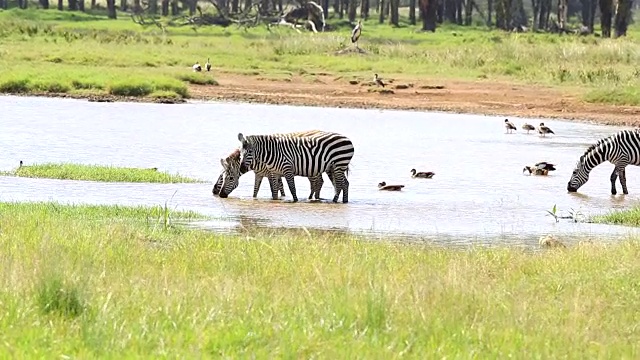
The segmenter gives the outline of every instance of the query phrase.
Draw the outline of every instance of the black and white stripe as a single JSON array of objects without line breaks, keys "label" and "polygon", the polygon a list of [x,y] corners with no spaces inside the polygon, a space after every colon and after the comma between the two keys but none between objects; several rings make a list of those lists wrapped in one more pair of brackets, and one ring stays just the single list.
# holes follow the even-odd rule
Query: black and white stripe
[{"label": "black and white stripe", "polygon": [[626,165],[640,165],[640,129],[624,130],[605,138],[598,140],[595,144],[591,145],[579,159],[566,188],[570,192],[575,192],[588,181],[591,170],[603,162],[608,161],[614,165],[614,169],[610,177],[611,185],[611,192],[614,196],[617,192],[615,182],[619,175],[622,188],[624,194],[628,194],[625,171]]},{"label": "black and white stripe", "polygon": [[[221,197],[228,181],[236,181],[241,171],[258,167],[265,167],[273,174],[279,174],[285,177],[289,186],[294,202],[297,201],[294,176],[316,177],[324,172],[328,173],[335,189],[335,195],[333,201],[337,202],[341,191],[343,195],[343,202],[348,202],[348,189],[349,183],[346,177],[349,165],[354,153],[354,147],[351,141],[344,135],[328,132],[319,132],[311,136],[256,135],[244,137],[241,133],[237,135],[241,143],[241,168],[234,174],[227,172],[221,193]],[[273,199],[277,197],[276,193],[272,191]]]}]

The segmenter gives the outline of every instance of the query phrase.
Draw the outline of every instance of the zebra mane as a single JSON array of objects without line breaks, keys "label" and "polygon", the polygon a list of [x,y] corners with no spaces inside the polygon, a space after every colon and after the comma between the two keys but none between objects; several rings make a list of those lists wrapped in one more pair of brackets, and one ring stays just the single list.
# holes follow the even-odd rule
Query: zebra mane
[{"label": "zebra mane", "polygon": [[236,149],[232,152],[231,152],[227,158],[227,160],[240,160],[241,154],[239,149]]},{"label": "zebra mane", "polygon": [[598,146],[604,142],[615,136],[619,135],[619,133],[617,133],[606,137],[602,138],[598,140],[594,143],[590,145],[580,157],[580,162],[584,159],[586,155],[593,151]]}]

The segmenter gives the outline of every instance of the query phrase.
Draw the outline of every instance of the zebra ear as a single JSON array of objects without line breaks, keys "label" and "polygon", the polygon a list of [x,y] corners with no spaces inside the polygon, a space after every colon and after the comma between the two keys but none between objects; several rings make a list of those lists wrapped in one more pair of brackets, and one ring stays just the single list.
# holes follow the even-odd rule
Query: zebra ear
[{"label": "zebra ear", "polygon": [[239,133],[238,136],[238,140],[242,143],[244,144],[245,143],[245,139],[242,133]]},{"label": "zebra ear", "polygon": [[221,161],[221,165],[222,165],[224,169],[227,169],[228,165],[227,167],[227,163],[226,160],[221,158],[220,161]]}]

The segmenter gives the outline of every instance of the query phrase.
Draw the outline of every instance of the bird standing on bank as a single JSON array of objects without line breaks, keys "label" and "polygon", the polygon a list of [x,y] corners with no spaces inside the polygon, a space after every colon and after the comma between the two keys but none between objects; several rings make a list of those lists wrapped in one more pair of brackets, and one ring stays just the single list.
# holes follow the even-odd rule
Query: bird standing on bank
[{"label": "bird standing on bank", "polygon": [[379,74],[374,74],[374,82],[377,84],[375,85],[382,86],[384,89],[385,85],[386,85],[378,75]]},{"label": "bird standing on bank", "polygon": [[196,62],[193,66],[193,68],[192,66],[194,72],[200,72],[202,69],[201,64],[200,66],[199,62]]},{"label": "bird standing on bank", "polygon": [[205,65],[206,71],[210,71],[211,67],[211,63],[209,62],[209,58],[207,58],[207,63]]},{"label": "bird standing on bank", "polygon": [[542,135],[544,138],[547,133],[554,134],[555,134],[550,128],[544,125],[544,123],[540,123],[540,125],[538,129],[538,133]]},{"label": "bird standing on bank", "polygon": [[360,48],[358,46],[358,41],[361,35],[362,28],[361,21],[362,20],[358,20],[358,23],[354,28],[351,35],[351,42],[355,44],[356,48]]},{"label": "bird standing on bank", "polygon": [[512,133],[513,130],[517,130],[516,126],[507,119],[504,120],[506,131],[507,129],[507,133]]}]

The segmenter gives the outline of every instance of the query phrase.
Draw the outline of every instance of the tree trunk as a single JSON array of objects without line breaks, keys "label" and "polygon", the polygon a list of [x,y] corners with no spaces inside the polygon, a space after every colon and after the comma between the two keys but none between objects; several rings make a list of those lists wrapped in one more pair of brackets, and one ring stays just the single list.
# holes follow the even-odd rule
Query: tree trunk
[{"label": "tree trunk", "polygon": [[436,17],[437,23],[441,24],[444,22],[445,18],[445,14],[446,10],[445,3],[446,0],[437,0],[436,11]]},{"label": "tree trunk", "polygon": [[420,10],[420,15],[422,19],[422,31],[428,31],[435,32],[436,28],[436,12],[437,4],[435,0],[419,0]]},{"label": "tree trunk", "polygon": [[[189,9],[189,14],[190,16],[194,16],[196,12],[197,0],[190,0],[188,1]],[[226,1],[223,1],[221,5],[224,5],[220,8],[224,11],[226,11]],[[140,0],[136,0],[134,1],[138,1]]]},{"label": "tree trunk", "polygon": [[409,21],[411,25],[416,25],[416,14],[415,10],[416,6],[416,0],[409,0]]},{"label": "tree trunk", "polygon": [[607,38],[611,36],[612,16],[612,4],[611,0],[601,0],[599,1],[601,16],[601,22],[602,36]]},{"label": "tree trunk", "polygon": [[[176,0],[172,0],[170,4],[171,6],[171,14],[174,16],[176,16],[180,14],[180,10],[178,6],[178,1]],[[127,0],[122,0],[125,1]]]},{"label": "tree trunk", "polygon": [[334,8],[334,12],[335,14],[339,14],[340,12],[340,4],[341,0],[334,0],[333,6]]},{"label": "tree trunk", "polygon": [[472,16],[474,0],[466,0],[465,7],[465,13],[464,24],[469,27],[472,23]]},{"label": "tree trunk", "polygon": [[357,11],[357,0],[348,0],[348,18],[350,23],[354,23],[356,21]]},{"label": "tree trunk", "polygon": [[63,11],[64,7],[63,6],[64,3],[63,0],[58,0],[58,3],[57,8],[59,11]]},{"label": "tree trunk", "polygon": [[[40,5],[41,5],[43,9],[49,9],[49,0],[40,0]],[[2,8],[2,1],[0,1],[0,8]]]},{"label": "tree trunk", "polygon": [[121,0],[120,5],[121,11],[127,11],[128,7],[127,0]]},{"label": "tree trunk", "polygon": [[96,0],[91,0],[90,8],[93,10],[94,8],[95,10],[97,3],[96,5]]},{"label": "tree trunk", "polygon": [[398,27],[399,25],[399,0],[389,0],[390,8],[390,22],[389,20],[390,25]]},{"label": "tree trunk", "polygon": [[390,0],[380,0],[379,2],[380,6],[379,15],[379,22],[380,24],[384,23],[385,15],[384,9],[385,5],[386,2]]},{"label": "tree trunk", "polygon": [[[492,18],[493,8],[493,0],[488,0],[487,3],[487,13],[488,13],[487,17],[487,21],[486,25],[490,28],[493,24]],[[534,17],[534,21],[535,23],[535,19]]]},{"label": "tree trunk", "polygon": [[78,10],[82,12],[86,11],[85,10],[85,5],[84,0],[78,0]]},{"label": "tree trunk", "polygon": [[68,9],[72,11],[77,11],[78,9],[77,4],[77,0],[68,0]]},{"label": "tree trunk", "polygon": [[539,0],[531,0],[532,5],[533,17],[533,23],[532,21],[533,26],[533,30],[534,32],[538,30],[538,24],[536,20],[538,18],[540,10],[541,1]]},{"label": "tree trunk", "polygon": [[567,0],[558,0],[558,9],[557,11],[558,25],[561,31],[563,31],[566,29],[567,15]]},{"label": "tree trunk", "polygon": [[[361,3],[360,8],[361,18],[365,19],[366,20],[369,18],[370,2],[369,0],[362,0]],[[414,1],[416,0],[412,0]]]},{"label": "tree trunk", "polygon": [[169,0],[162,0],[161,5],[161,12],[162,16],[168,16],[169,14]]},{"label": "tree trunk", "polygon": [[614,21],[615,37],[626,36],[629,20],[631,19],[631,14],[632,4],[633,0],[618,0],[616,10]]},{"label": "tree trunk", "polygon": [[590,0],[590,5],[591,9],[590,12],[591,16],[590,18],[589,25],[588,25],[590,33],[593,33],[595,28],[594,26],[595,24],[596,11],[598,2],[597,0]]},{"label": "tree trunk", "polygon": [[115,0],[107,0],[108,17],[111,19],[117,19],[116,10]]},{"label": "tree trunk", "polygon": [[548,21],[551,9],[551,0],[538,0],[539,2],[539,12],[538,25],[538,29],[546,30],[548,27]]},{"label": "tree trunk", "polygon": [[[157,4],[158,6],[157,0],[149,0],[149,13],[153,15],[156,15],[157,13]],[[93,1],[95,0],[91,0]]]},{"label": "tree trunk", "polygon": [[[232,0],[231,3],[231,12],[235,14],[238,13],[239,13],[239,0]],[[280,3],[281,5],[281,2]]]}]

